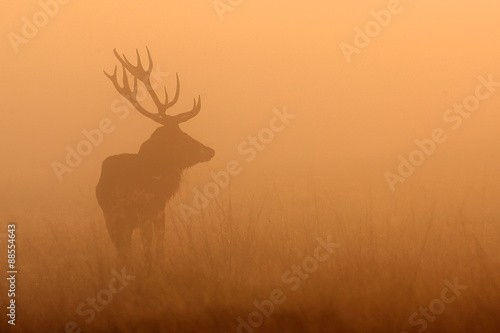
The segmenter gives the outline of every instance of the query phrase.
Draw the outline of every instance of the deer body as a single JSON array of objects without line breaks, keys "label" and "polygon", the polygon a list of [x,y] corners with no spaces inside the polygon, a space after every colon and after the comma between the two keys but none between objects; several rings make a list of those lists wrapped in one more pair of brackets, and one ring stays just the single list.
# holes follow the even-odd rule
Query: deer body
[{"label": "deer body", "polygon": [[[108,75],[118,91],[130,101],[140,113],[163,125],[155,130],[149,139],[143,143],[137,154],[122,154],[108,157],[103,163],[100,178],[96,188],[96,197],[105,217],[107,230],[122,259],[126,260],[130,254],[133,229],[139,228],[146,257],[146,265],[151,265],[151,250],[154,233],[156,240],[156,250],[160,256],[163,252],[165,221],[164,209],[167,202],[179,189],[184,170],[198,163],[210,160],[215,154],[214,150],[195,140],[180,129],[179,124],[194,117],[201,109],[201,100],[195,101],[192,110],[175,116],[166,115],[166,110],[176,102],[179,94],[179,80],[177,76],[177,91],[173,101],[169,102],[166,92],[165,102],[161,103],[149,82],[149,75],[152,69],[152,61],[148,51],[150,65],[147,70],[143,69],[139,55],[137,67],[132,65],[124,58],[115,53],[123,68],[123,87],[118,84],[116,73]],[[136,100],[138,78],[145,85],[158,109],[158,114],[148,113]],[[134,76],[134,89],[130,90],[126,70]]]}]

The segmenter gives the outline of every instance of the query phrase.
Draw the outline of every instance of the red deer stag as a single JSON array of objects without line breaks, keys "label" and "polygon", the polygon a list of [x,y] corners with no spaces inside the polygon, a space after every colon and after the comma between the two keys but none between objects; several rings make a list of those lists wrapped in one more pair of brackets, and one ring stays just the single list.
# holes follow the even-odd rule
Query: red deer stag
[{"label": "red deer stag", "polygon": [[[96,197],[104,215],[109,236],[117,249],[121,259],[127,260],[130,254],[133,229],[139,228],[146,257],[146,265],[150,269],[152,259],[151,250],[154,230],[157,254],[161,256],[163,252],[165,221],[164,211],[166,203],[176,192],[180,186],[183,170],[198,163],[208,161],[215,155],[214,150],[198,142],[180,129],[179,124],[192,118],[198,114],[201,108],[201,99],[194,100],[193,110],[172,116],[165,112],[178,101],[180,87],[178,75],[175,97],[170,101],[165,87],[165,101],[161,102],[150,82],[150,77],[153,67],[152,57],[147,49],[149,64],[147,70],[143,66],[137,50],[137,65],[132,65],[125,56],[121,56],[114,50],[115,55],[123,69],[123,86],[118,82],[116,65],[112,75],[105,73],[112,82],[117,91],[122,95],[143,115],[162,125],[156,129],[149,139],[142,144],[137,154],[121,154],[108,157],[103,162],[99,181],[96,188]],[[157,113],[148,112],[137,100],[137,80],[142,82],[149,93],[157,109]],[[133,76],[134,80],[133,88],[130,87],[127,72]]]}]

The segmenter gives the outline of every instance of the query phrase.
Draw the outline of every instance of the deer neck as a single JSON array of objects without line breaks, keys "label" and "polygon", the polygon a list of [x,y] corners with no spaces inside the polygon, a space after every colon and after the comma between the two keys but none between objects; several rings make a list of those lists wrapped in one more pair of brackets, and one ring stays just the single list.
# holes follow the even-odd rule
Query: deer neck
[{"label": "deer neck", "polygon": [[152,156],[145,159],[142,155],[141,162],[141,172],[148,177],[154,178],[158,180],[164,180],[176,182],[176,181],[181,179],[183,171],[183,169],[179,167],[169,159],[161,158]]}]

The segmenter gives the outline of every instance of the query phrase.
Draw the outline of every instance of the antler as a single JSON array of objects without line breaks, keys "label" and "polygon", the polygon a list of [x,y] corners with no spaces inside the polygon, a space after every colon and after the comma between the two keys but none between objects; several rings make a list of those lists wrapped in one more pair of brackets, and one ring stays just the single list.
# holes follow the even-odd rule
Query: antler
[{"label": "antler", "polygon": [[[117,91],[129,101],[140,113],[153,120],[163,125],[171,124],[173,123],[178,124],[186,121],[197,115],[201,109],[201,99],[198,95],[198,100],[194,99],[193,108],[189,111],[173,116],[167,115],[166,111],[176,103],[179,97],[180,87],[179,77],[176,72],[176,92],[173,99],[170,103],[166,87],[164,88],[165,94],[165,102],[161,102],[150,82],[150,77],[153,67],[153,62],[148,48],[146,46],[148,57],[148,65],[147,70],[143,67],[140,56],[139,51],[136,49],[137,59],[137,65],[132,65],[125,55],[120,56],[114,48],[114,54],[122,66],[123,72],[123,87],[119,84],[117,76],[117,68],[116,64],[112,76],[104,71],[105,74],[112,82]],[[151,113],[141,106],[137,99],[137,80],[142,82],[148,91],[158,111],[157,113]],[[134,77],[134,84],[133,89],[130,88],[127,71]]]}]

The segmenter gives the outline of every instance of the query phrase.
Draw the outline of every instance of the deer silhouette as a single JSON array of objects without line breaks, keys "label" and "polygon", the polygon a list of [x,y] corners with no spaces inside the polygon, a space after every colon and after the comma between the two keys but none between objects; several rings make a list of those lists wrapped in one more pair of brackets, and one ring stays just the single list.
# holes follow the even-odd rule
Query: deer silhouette
[{"label": "deer silhouette", "polygon": [[[131,64],[125,56],[120,56],[115,49],[114,53],[123,69],[123,85],[118,82],[116,65],[112,75],[104,72],[119,93],[123,96],[143,115],[162,125],[141,146],[138,153],[114,155],[105,159],[102,165],[100,178],[96,188],[96,196],[103,213],[109,235],[117,250],[120,258],[126,261],[130,256],[133,231],[139,227],[147,266],[150,270],[152,263],[152,247],[154,234],[157,255],[162,256],[164,252],[165,216],[164,212],[166,203],[179,189],[184,170],[198,163],[208,161],[214,156],[215,151],[197,141],[181,130],[179,124],[196,116],[201,108],[201,98],[195,99],[191,110],[174,116],[167,115],[166,111],[177,102],[180,90],[179,78],[176,74],[177,87],[174,98],[170,101],[165,87],[165,99],[162,103],[149,81],[153,67],[153,63],[149,50],[147,52],[149,64],[147,68],[143,67],[140,56],[137,49],[137,65]],[[157,109],[156,113],[148,112],[137,100],[137,88],[138,80],[142,82],[149,93]],[[134,77],[133,89],[129,84],[128,74]]]}]

